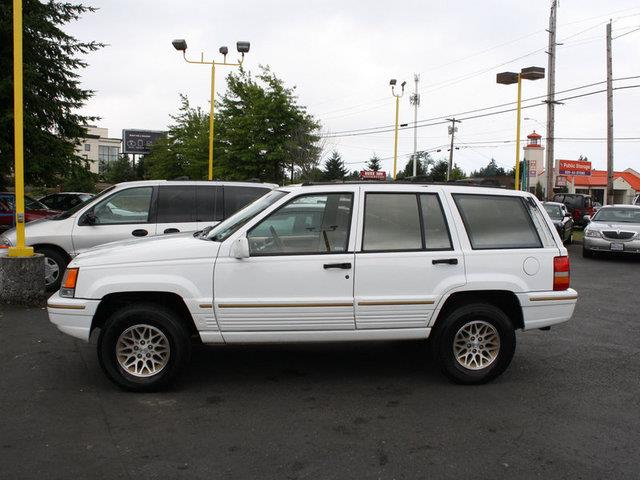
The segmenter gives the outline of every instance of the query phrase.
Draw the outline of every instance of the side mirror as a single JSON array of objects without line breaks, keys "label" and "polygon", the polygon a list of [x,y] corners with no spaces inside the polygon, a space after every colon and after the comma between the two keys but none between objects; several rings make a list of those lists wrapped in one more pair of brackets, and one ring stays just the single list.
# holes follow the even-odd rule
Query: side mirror
[{"label": "side mirror", "polygon": [[93,210],[88,210],[88,211],[84,213],[80,219],[80,224],[83,225],[95,225],[97,219]]},{"label": "side mirror", "polygon": [[591,216],[589,215],[584,215],[583,218],[584,221],[588,223],[591,221]]},{"label": "side mirror", "polygon": [[249,258],[250,256],[248,239],[245,237],[241,237],[236,240],[231,247],[231,256],[237,259]]}]

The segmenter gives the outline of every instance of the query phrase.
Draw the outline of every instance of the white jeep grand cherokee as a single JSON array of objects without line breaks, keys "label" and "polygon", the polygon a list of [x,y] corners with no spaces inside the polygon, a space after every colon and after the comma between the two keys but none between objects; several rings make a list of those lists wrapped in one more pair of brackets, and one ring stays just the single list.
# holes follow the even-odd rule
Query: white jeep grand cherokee
[{"label": "white jeep grand cherokee", "polygon": [[433,355],[443,372],[455,382],[470,384],[487,382],[504,372],[514,355],[517,331],[544,328],[571,319],[578,294],[569,287],[569,261],[565,247],[540,203],[530,193],[468,186],[372,183],[291,186],[274,190],[213,228],[194,234],[182,234],[109,244],[82,253],[70,262],[60,290],[49,299],[48,310],[51,321],[62,331],[86,341],[98,329],[98,360],[109,378],[122,387],[138,391],[164,388],[188,361],[192,335],[207,344],[422,339],[430,338]]}]

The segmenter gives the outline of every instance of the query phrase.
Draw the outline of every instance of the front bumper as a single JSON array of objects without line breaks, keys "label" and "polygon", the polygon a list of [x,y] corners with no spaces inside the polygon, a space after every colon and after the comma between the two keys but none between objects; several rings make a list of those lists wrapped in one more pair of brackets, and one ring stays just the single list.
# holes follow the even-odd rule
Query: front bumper
[{"label": "front bumper", "polygon": [[573,288],[561,291],[553,291],[531,292],[517,294],[522,307],[524,330],[529,330],[547,327],[568,321],[572,317],[577,301],[578,293]]},{"label": "front bumper", "polygon": [[89,340],[92,321],[100,301],[96,300],[69,298],[61,298],[58,291],[48,299],[47,305],[47,309],[50,321],[57,326],[60,331],[85,341]]},{"label": "front bumper", "polygon": [[[607,252],[618,253],[640,254],[640,238],[635,238],[631,240],[616,240],[599,237],[589,237],[585,236],[583,239],[583,247],[587,250]],[[623,250],[615,250],[611,248],[612,244],[623,244]]]}]

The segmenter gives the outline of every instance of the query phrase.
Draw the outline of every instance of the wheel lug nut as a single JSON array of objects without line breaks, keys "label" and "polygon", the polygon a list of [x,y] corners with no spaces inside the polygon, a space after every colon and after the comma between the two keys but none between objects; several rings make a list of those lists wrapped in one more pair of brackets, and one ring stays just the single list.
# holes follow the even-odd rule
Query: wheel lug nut
[{"label": "wheel lug nut", "polygon": [[467,348],[471,348],[471,344],[469,342],[467,345]]},{"label": "wheel lug nut", "polygon": [[137,355],[137,358],[141,358],[142,356],[139,352]]},{"label": "wheel lug nut", "polygon": [[138,346],[134,346],[134,350],[138,351],[136,350],[138,350]]},{"label": "wheel lug nut", "polygon": [[478,351],[475,349],[473,349],[473,353],[476,353]]},{"label": "wheel lug nut", "polygon": [[146,356],[147,358],[150,357],[150,353],[147,353]]},{"label": "wheel lug nut", "polygon": [[473,337],[472,335],[471,340],[474,341],[475,339],[474,335]]}]

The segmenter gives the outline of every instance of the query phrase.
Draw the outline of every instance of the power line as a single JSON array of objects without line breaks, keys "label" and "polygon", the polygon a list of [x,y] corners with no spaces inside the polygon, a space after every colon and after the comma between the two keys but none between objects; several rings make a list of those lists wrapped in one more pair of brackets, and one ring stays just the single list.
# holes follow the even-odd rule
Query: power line
[{"label": "power line", "polygon": [[[461,116],[514,105],[517,102],[509,102],[501,104],[479,108],[462,112],[423,119],[418,121],[418,127],[429,126],[448,123],[445,118]],[[359,136],[351,134],[357,134],[368,135],[388,132],[395,125],[384,125],[376,127],[370,127],[332,132],[322,136],[324,138],[333,138],[347,136]],[[563,90],[555,93],[561,94],[595,86],[605,84],[606,80],[595,82]],[[616,78],[612,81],[622,81],[640,78],[640,75]],[[546,98],[546,94],[521,100],[524,103],[539,99]],[[528,108],[542,106],[537,104],[523,106],[522,108]],[[413,127],[413,122],[404,127],[399,128],[402,130]],[[509,109],[493,113],[496,114],[503,113],[515,110]],[[567,100],[580,97],[569,97],[561,100]],[[434,123],[423,123],[435,121],[433,120],[444,120]],[[589,93],[590,94],[600,93],[602,90]],[[617,87],[614,89],[622,89],[628,87]],[[472,119],[478,117],[468,117]],[[630,87],[635,88],[635,86]]]}]

